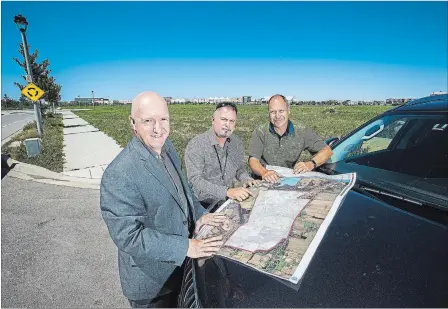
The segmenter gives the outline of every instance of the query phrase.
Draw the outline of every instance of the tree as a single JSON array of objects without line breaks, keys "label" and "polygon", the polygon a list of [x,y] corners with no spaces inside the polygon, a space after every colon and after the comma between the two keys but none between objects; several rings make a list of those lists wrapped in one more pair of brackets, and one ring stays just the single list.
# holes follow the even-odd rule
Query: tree
[{"label": "tree", "polygon": [[12,101],[8,96],[7,94],[4,94],[4,96],[1,100],[1,105],[2,109],[4,109],[8,108],[9,105],[11,108],[11,101]]},{"label": "tree", "polygon": [[[54,103],[59,102],[61,98],[60,93],[62,86],[57,84],[54,77],[50,76],[51,70],[49,69],[50,63],[49,59],[45,59],[40,63],[37,62],[38,54],[37,48],[33,53],[29,55],[29,60],[32,71],[32,75],[33,83],[43,90],[45,93],[41,99],[53,104],[53,113],[54,111]],[[22,75],[22,79],[26,81],[27,69],[25,58],[24,48],[22,43],[20,43],[18,52],[22,57],[22,59],[14,58],[13,59],[18,65],[24,69],[25,75]],[[17,82],[13,83],[21,90],[27,86]],[[42,109],[42,113],[44,113],[44,109]]]},{"label": "tree", "polygon": [[31,107],[32,105],[32,104],[29,99],[28,99],[24,96],[22,94],[19,100],[18,104],[21,108],[22,109],[26,107]]}]

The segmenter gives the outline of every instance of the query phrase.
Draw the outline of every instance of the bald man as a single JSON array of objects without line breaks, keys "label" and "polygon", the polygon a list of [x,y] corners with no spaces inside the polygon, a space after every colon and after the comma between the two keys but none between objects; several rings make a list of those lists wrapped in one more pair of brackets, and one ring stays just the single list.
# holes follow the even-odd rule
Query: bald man
[{"label": "bald man", "polygon": [[[331,157],[332,151],[316,133],[311,128],[303,127],[295,127],[289,119],[290,111],[290,106],[286,99],[283,95],[277,94],[271,97],[268,101],[269,123],[260,126],[254,130],[251,138],[248,152],[249,154],[249,165],[255,175],[259,175],[262,179],[272,183],[279,181],[280,176],[276,171],[266,169],[266,165],[280,166],[290,168],[297,174],[311,171],[323,164]],[[313,156],[312,160],[303,162],[299,160],[301,153],[305,150],[309,151]]]},{"label": "bald man", "polygon": [[100,206],[103,218],[106,223],[111,237],[118,249],[118,261],[121,284],[123,292],[132,307],[175,307],[182,278],[182,266],[186,257],[195,258],[209,257],[218,251],[222,243],[220,236],[204,240],[194,240],[192,235],[205,225],[219,226],[225,220],[223,215],[209,214],[198,201],[181,171],[179,158],[171,142],[167,139],[170,132],[169,112],[165,100],[154,92],[142,92],[133,99],[130,119],[134,135],[128,144],[106,169],[101,182]]}]

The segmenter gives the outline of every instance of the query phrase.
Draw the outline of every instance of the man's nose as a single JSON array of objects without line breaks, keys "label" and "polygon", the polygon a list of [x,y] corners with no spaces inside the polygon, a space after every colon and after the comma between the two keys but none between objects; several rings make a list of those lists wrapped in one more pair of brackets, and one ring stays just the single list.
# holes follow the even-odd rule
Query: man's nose
[{"label": "man's nose", "polygon": [[162,127],[160,121],[156,120],[153,127],[153,132],[156,133],[161,133],[162,131]]}]

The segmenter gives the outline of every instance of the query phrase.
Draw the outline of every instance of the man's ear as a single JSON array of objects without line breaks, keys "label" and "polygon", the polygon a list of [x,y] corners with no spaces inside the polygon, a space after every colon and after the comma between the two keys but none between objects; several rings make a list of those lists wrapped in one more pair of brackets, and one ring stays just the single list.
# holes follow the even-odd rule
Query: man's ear
[{"label": "man's ear", "polygon": [[129,116],[129,119],[131,123],[133,130],[136,131],[135,124],[135,120],[131,117],[133,116]]}]

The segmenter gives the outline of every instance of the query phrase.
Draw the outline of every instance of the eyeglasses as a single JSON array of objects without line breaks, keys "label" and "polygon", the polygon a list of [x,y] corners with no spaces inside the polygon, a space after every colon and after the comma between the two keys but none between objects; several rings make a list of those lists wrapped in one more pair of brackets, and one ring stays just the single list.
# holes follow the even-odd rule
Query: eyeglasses
[{"label": "eyeglasses", "polygon": [[286,113],[286,110],[271,110],[273,111],[269,111],[269,114],[273,116],[277,114],[277,113],[281,115]]},{"label": "eyeglasses", "polygon": [[216,109],[214,110],[216,110],[223,107],[230,107],[234,110],[236,114],[238,113],[236,104],[228,102],[222,102],[224,103],[220,103],[216,105]]},{"label": "eyeglasses", "polygon": [[[153,127],[156,125],[157,121],[156,119],[152,118],[145,118],[147,119],[142,119],[138,120],[138,122],[147,127]],[[164,127],[168,125],[169,123],[169,118],[165,117],[161,118],[160,118],[159,122],[162,127]],[[135,125],[136,120],[131,117],[132,120]]]}]

